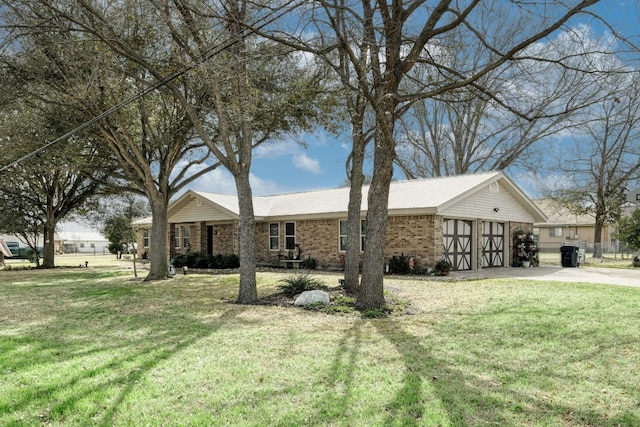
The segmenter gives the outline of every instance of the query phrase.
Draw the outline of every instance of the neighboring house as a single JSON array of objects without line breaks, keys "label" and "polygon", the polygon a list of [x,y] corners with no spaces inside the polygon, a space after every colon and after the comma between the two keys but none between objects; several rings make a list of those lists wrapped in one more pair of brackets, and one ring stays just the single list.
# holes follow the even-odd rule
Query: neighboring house
[{"label": "neighboring house", "polygon": [[[386,258],[403,255],[413,257],[416,267],[433,266],[443,258],[448,259],[457,271],[510,265],[512,233],[517,228],[532,228],[533,223],[544,222],[546,217],[524,192],[501,171],[478,174],[394,182],[391,185],[388,209],[389,217],[386,246]],[[292,257],[315,258],[319,268],[340,269],[344,261],[348,196],[349,187],[334,189],[255,197],[254,206],[256,225],[256,261],[261,265],[282,265],[281,261]],[[236,196],[193,191],[189,190],[171,204],[168,211],[170,257],[189,251],[211,254],[239,252],[238,203]],[[135,222],[138,227],[138,246],[140,254],[150,250],[150,218]],[[364,186],[361,216],[361,246],[365,244],[368,186]]]},{"label": "neighboring house", "polygon": [[[585,214],[581,215],[577,215],[571,212],[567,209],[559,206],[550,199],[537,199],[533,201],[545,214],[549,219],[545,222],[535,222],[533,232],[538,238],[538,247],[541,252],[559,252],[562,245],[570,245],[584,247],[587,252],[592,252],[594,244],[595,220],[594,216]],[[615,226],[612,224],[605,224],[602,229],[601,242],[603,246],[603,251],[606,252],[615,245],[612,236]]]},{"label": "neighboring house", "polygon": [[76,253],[93,254],[108,254],[109,252],[108,248],[109,242],[102,234],[96,231],[79,229],[70,229],[72,230],[58,232],[63,242],[63,252],[70,254]]}]

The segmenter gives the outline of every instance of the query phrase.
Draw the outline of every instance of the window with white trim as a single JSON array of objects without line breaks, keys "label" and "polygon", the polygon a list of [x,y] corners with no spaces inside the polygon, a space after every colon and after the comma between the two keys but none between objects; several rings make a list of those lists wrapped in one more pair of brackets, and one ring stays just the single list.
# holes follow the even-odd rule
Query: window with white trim
[{"label": "window with white trim", "polygon": [[553,227],[549,229],[550,234],[550,237],[562,237],[563,235],[563,228],[561,227]]},{"label": "window with white trim", "polygon": [[346,251],[347,242],[347,238],[348,230],[347,232],[348,221],[346,220],[339,220],[339,251]]},{"label": "window with white trim", "polygon": [[285,250],[294,250],[296,243],[296,224],[293,222],[285,222]]},{"label": "window with white trim", "polygon": [[149,230],[150,229],[146,228],[144,229],[143,230],[143,247],[148,248],[149,246]]},{"label": "window with white trim", "polygon": [[175,241],[175,248],[179,248],[180,246],[180,227],[179,225],[175,225],[174,227]]},{"label": "window with white trim", "polygon": [[183,239],[183,248],[189,248],[190,246],[190,226],[183,226],[182,241]]},{"label": "window with white trim", "polygon": [[273,251],[276,251],[280,249],[279,238],[280,234],[279,233],[279,223],[270,223],[269,226],[269,249]]},{"label": "window with white trim", "polygon": [[[348,220],[339,220],[339,251],[346,251],[347,235],[347,228]],[[366,232],[367,221],[363,219],[360,222],[360,251],[364,251],[365,244]]]}]

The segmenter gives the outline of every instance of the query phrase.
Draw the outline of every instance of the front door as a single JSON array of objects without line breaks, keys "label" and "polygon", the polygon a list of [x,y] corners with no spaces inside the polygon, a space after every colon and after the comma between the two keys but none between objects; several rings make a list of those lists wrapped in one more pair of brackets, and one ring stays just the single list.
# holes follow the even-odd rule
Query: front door
[{"label": "front door", "polygon": [[207,252],[205,252],[209,255],[213,255],[213,236],[214,234],[212,225],[208,225],[207,228]]},{"label": "front door", "polygon": [[504,267],[504,223],[492,222],[483,222],[482,244],[483,248],[482,261],[482,268],[497,267]]},{"label": "front door", "polygon": [[454,270],[470,270],[472,267],[472,221],[467,220],[450,219],[444,220],[443,227],[443,234],[445,257],[451,264]]}]

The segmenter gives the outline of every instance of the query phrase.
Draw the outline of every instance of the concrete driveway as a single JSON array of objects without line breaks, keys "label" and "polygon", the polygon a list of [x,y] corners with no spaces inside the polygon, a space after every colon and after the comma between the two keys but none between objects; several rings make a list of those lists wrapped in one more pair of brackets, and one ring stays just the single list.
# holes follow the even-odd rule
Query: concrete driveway
[{"label": "concrete driveway", "polygon": [[541,266],[537,267],[525,268],[512,267],[490,268],[472,272],[452,272],[451,276],[474,278],[508,278],[547,281],[580,282],[640,287],[640,269],[626,269],[583,267],[570,267]]}]

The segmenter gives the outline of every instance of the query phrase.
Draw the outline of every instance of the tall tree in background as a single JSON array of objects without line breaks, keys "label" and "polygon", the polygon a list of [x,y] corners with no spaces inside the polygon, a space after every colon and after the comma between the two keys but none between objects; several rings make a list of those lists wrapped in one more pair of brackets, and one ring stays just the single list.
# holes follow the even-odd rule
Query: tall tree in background
[{"label": "tall tree in background", "polygon": [[120,258],[124,251],[133,247],[137,241],[137,230],[134,228],[133,221],[147,215],[148,209],[148,203],[143,203],[143,200],[131,193],[127,193],[120,196],[110,198],[106,201],[99,203],[98,210],[99,214],[96,222],[109,242],[109,250]]},{"label": "tall tree in background", "polygon": [[554,162],[547,163],[549,168],[556,175],[561,172],[556,181],[548,182],[540,188],[545,196],[554,199],[557,204],[564,207],[577,214],[589,214],[595,218],[594,243],[594,257],[602,257],[602,232],[604,224],[613,224],[619,219],[621,207],[625,202],[629,187],[640,178],[640,73],[614,74],[601,80],[602,89],[606,97],[583,113],[574,128],[573,134],[558,147],[554,147],[554,152],[559,153]]},{"label": "tall tree in background", "polygon": [[[573,124],[571,117],[580,115],[582,111],[605,96],[591,73],[605,77],[616,70],[606,71],[601,69],[603,62],[610,62],[615,55],[610,38],[602,36],[599,41],[587,26],[559,33],[547,42],[528,47],[521,55],[530,58],[510,62],[486,75],[473,86],[469,86],[435,97],[415,102],[401,121],[397,163],[408,178],[455,175],[490,170],[502,170],[514,165],[523,170],[537,167],[547,147],[535,143],[568,131]],[[465,54],[456,56],[451,59],[456,68],[474,68],[483,59],[477,55],[482,51],[478,46],[465,45],[455,34],[453,40],[447,40],[447,45],[463,45]],[[418,69],[412,77],[420,83],[430,78],[427,70]],[[508,105],[504,105],[485,95],[485,91],[509,100]],[[563,61],[564,67],[557,67],[558,61]],[[532,112],[524,118],[520,112]]]},{"label": "tall tree in background", "polygon": [[[105,154],[89,135],[79,135],[62,146],[47,150],[4,171],[0,176],[0,193],[6,198],[13,201],[6,207],[16,209],[12,214],[21,216],[36,229],[41,224],[44,237],[43,267],[52,269],[55,265],[55,233],[57,224],[76,210],[82,208],[90,197],[109,190],[109,184],[112,170]],[[43,143],[53,139],[77,125],[78,116],[70,116],[64,108],[22,97],[11,108],[4,111],[0,116],[0,127],[4,136],[0,141],[0,152],[5,164],[42,147]]]}]

